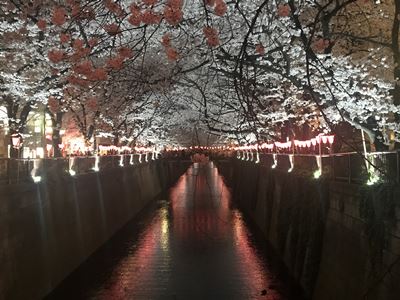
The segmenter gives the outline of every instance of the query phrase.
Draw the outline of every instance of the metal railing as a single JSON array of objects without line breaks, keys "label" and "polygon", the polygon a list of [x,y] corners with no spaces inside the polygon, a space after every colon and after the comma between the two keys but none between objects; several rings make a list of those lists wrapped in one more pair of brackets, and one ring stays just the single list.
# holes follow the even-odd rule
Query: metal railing
[{"label": "metal railing", "polygon": [[74,176],[87,173],[116,168],[132,166],[146,163],[155,160],[159,158],[159,154],[154,152],[150,152],[145,154],[125,154],[117,155],[95,156],[73,156],[65,158],[28,159],[20,159],[0,158],[0,184],[13,184],[26,181],[40,181],[45,174],[56,174],[62,173],[70,176]]},{"label": "metal railing", "polygon": [[260,163],[268,167],[288,172],[294,172],[307,174],[311,174],[316,177],[323,176],[332,180],[343,181],[350,183],[374,183],[380,181],[400,183],[400,151],[376,152],[369,153],[365,156],[361,153],[356,152],[325,154],[321,155],[309,154],[266,153],[260,153],[247,151],[240,151],[236,154],[238,159]]}]

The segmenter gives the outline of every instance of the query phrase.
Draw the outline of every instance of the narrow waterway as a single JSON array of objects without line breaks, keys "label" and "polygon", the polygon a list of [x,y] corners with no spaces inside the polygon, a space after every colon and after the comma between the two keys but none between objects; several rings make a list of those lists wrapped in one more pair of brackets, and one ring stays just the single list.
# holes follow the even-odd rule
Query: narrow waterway
[{"label": "narrow waterway", "polygon": [[256,241],[249,226],[238,209],[232,204],[230,192],[214,165],[211,163],[205,166],[192,166],[179,180],[164,199],[159,200],[124,228],[71,275],[50,295],[48,299],[271,299],[302,299],[299,290],[291,285],[279,267],[277,261],[265,245]]}]

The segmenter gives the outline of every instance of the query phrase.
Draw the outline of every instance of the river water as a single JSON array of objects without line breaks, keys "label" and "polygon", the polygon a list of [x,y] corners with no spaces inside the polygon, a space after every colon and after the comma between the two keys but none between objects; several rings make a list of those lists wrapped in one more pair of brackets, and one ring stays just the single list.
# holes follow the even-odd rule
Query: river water
[{"label": "river water", "polygon": [[185,299],[303,299],[298,288],[293,285],[270,248],[258,238],[239,210],[232,204],[230,192],[212,162],[205,166],[194,165],[185,173],[166,195],[146,208],[140,215],[129,223],[64,281],[47,299]]}]

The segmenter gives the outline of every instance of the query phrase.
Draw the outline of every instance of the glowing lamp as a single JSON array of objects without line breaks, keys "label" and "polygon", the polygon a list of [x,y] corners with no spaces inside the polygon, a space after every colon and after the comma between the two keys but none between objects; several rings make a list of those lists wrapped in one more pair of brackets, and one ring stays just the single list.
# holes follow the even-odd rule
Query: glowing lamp
[{"label": "glowing lamp", "polygon": [[259,153],[257,151],[256,156],[256,160],[255,162],[257,165],[260,161]]},{"label": "glowing lamp", "polygon": [[95,160],[94,167],[92,169],[93,171],[98,172],[100,170],[99,165],[99,156],[97,155],[95,156]]},{"label": "glowing lamp", "polygon": [[32,181],[33,179],[34,183],[38,183],[41,182],[42,178],[41,176],[32,176]]},{"label": "glowing lamp", "polygon": [[317,169],[314,173],[313,175],[314,179],[319,179],[320,178],[322,174],[320,169]]},{"label": "glowing lamp", "polygon": [[274,162],[272,166],[270,167],[273,169],[275,169],[276,168],[278,163],[277,156],[276,154],[273,154],[273,158]]},{"label": "glowing lamp", "polygon": [[334,135],[330,135],[332,136],[328,136],[328,142],[331,144],[333,144],[334,140]]},{"label": "glowing lamp", "polygon": [[315,138],[311,139],[311,142],[313,146],[316,146],[317,142],[317,140],[318,139]]},{"label": "glowing lamp", "polygon": [[22,143],[21,136],[18,134],[14,134],[12,135],[11,136],[12,144],[13,148],[19,149],[22,145]]}]

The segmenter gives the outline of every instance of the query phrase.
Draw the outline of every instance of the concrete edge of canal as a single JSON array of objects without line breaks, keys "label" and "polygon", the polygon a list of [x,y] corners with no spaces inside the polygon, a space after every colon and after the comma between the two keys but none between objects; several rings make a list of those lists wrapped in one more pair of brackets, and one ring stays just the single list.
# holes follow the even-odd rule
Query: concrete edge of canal
[{"label": "concrete edge of canal", "polygon": [[44,175],[44,179],[40,184],[28,183],[14,185],[0,186],[0,295],[0,299],[41,299],[50,292],[64,279],[149,203],[153,200],[164,190],[171,186],[188,168],[190,162],[159,160],[154,162],[123,168],[118,168],[71,177],[54,170]]},{"label": "concrete edge of canal", "polygon": [[400,206],[400,186],[381,185],[369,187],[339,182],[309,179],[297,175],[268,168],[260,164],[233,159],[217,162],[219,170],[232,190],[234,200],[238,205],[263,233],[265,237],[281,257],[289,272],[302,287],[307,297],[311,299],[397,299],[400,292]]}]

